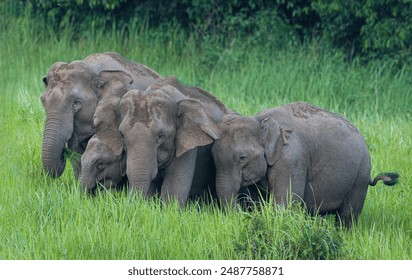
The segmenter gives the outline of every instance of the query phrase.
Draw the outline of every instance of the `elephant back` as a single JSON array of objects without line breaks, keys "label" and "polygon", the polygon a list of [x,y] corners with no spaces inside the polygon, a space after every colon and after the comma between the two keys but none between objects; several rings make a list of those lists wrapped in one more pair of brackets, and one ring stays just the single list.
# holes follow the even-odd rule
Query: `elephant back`
[{"label": "elephant back", "polygon": [[162,90],[168,94],[176,101],[184,99],[191,99],[199,101],[202,103],[203,107],[208,113],[211,116],[216,120],[214,121],[220,122],[223,116],[230,114],[236,114],[238,113],[229,108],[213,95],[205,90],[194,86],[188,86],[181,83],[177,78],[173,76],[169,76],[162,81],[154,84],[149,87],[146,91],[152,92],[158,89]]},{"label": "elephant back", "polygon": [[127,73],[132,77],[133,81],[131,88],[135,89],[144,90],[149,86],[154,83],[163,80],[162,76],[147,66],[142,64],[130,61],[124,58],[116,53],[110,52],[105,53],[98,53],[90,55],[83,60],[88,63],[89,63],[94,70],[97,74],[103,71],[123,71]]}]

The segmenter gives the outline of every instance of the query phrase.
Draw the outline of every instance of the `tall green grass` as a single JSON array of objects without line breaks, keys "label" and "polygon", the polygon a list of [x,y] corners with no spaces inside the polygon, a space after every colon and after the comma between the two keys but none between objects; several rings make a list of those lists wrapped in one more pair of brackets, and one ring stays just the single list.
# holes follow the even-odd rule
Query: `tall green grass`
[{"label": "tall green grass", "polygon": [[[80,34],[72,34],[69,29],[57,34],[49,33],[47,26],[37,26],[31,18],[14,19],[4,16],[0,28],[0,127],[0,175],[2,179],[0,190],[0,259],[259,259],[263,258],[292,259],[412,259],[412,185],[410,171],[412,164],[412,125],[411,121],[412,87],[412,69],[406,66],[396,73],[383,62],[365,65],[355,62],[348,65],[342,55],[316,45],[307,45],[284,50],[250,48],[242,42],[234,41],[228,47],[214,46],[212,41],[199,45],[172,26],[166,30],[149,30],[143,25],[133,24],[126,30],[88,30]],[[222,213],[215,207],[193,203],[180,210],[176,205],[165,206],[159,201],[145,201],[138,197],[131,198],[123,193],[105,193],[92,198],[82,194],[69,165],[61,178],[52,180],[43,174],[41,164],[41,145],[45,114],[39,99],[44,89],[41,80],[51,64],[59,60],[68,61],[85,58],[89,53],[115,51],[128,58],[145,64],[165,76],[174,75],[186,83],[197,85],[213,93],[230,107],[244,114],[253,114],[263,109],[298,100],[307,101],[344,115],[356,124],[366,139],[372,158],[372,176],[384,171],[398,171],[401,175],[400,183],[393,187],[378,186],[370,188],[359,222],[350,232],[333,227],[333,219],[307,216],[304,212],[295,210],[277,210],[267,206],[262,211],[249,213],[237,212]]]}]

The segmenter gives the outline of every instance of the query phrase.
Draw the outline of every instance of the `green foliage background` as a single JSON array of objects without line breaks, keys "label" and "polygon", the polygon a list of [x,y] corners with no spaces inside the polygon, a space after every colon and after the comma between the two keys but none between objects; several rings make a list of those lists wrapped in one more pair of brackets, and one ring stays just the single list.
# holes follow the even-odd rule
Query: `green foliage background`
[{"label": "green foliage background", "polygon": [[389,58],[398,63],[407,59],[410,63],[412,40],[412,0],[358,0],[354,1],[336,0],[261,0],[257,1],[247,0],[213,0],[209,1],[195,0],[94,0],[90,1],[78,0],[73,1],[63,0],[23,1],[6,1],[9,8],[16,14],[22,13],[27,7],[40,19],[44,20],[56,30],[70,27],[76,31],[92,26],[97,28],[110,26],[116,24],[121,30],[138,21],[145,21],[148,27],[176,25],[199,41],[212,37],[225,45],[235,38],[248,38],[249,42],[277,47],[311,41],[322,41],[338,49],[344,50],[349,60],[356,56],[362,56],[367,60],[378,58]]}]

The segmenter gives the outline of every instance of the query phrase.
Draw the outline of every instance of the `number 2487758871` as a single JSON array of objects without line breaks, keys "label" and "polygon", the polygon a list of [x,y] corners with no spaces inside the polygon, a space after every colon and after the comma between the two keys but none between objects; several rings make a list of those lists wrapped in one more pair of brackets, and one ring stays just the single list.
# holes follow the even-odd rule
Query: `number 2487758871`
[{"label": "number 2487758871", "polygon": [[283,268],[281,267],[252,267],[254,266],[248,267],[242,267],[238,266],[240,267],[221,267],[220,275],[255,275],[253,276],[262,275],[274,275],[283,276]]}]

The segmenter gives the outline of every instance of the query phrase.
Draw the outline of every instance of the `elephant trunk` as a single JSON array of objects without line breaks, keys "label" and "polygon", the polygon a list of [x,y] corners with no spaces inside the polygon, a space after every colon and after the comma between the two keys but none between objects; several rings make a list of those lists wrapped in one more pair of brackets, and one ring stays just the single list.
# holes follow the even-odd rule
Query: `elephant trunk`
[{"label": "elephant trunk", "polygon": [[[149,149],[140,149],[138,150],[128,151],[127,158],[126,169],[126,173],[128,178],[129,184],[129,189],[132,191],[137,191],[142,193],[146,198],[149,194],[150,186],[152,181],[156,178],[157,174],[157,159],[156,154],[153,150]],[[144,145],[141,146],[144,147]]]},{"label": "elephant trunk", "polygon": [[93,190],[96,186],[96,172],[94,172],[90,169],[92,168],[84,168],[84,164],[83,166],[80,177],[80,181],[81,185],[86,192],[92,192]]},{"label": "elephant trunk", "polygon": [[42,148],[42,163],[43,167],[47,174],[55,178],[59,177],[63,173],[65,166],[64,150],[66,142],[70,137],[72,133],[72,129],[68,131],[64,131],[62,128],[68,126],[64,126],[62,120],[55,118],[47,118],[43,137]]},{"label": "elephant trunk", "polygon": [[240,188],[241,181],[240,179],[233,176],[230,173],[226,172],[217,170],[216,177],[216,190],[217,196],[223,208],[225,208],[230,205],[234,206],[236,204],[235,199],[238,193]]}]

